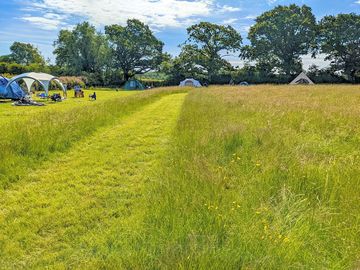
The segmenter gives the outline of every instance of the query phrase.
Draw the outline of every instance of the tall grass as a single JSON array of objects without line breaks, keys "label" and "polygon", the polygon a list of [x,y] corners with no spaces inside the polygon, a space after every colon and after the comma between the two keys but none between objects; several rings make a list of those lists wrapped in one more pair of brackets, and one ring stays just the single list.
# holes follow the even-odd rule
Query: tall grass
[{"label": "tall grass", "polygon": [[12,183],[19,181],[28,170],[39,164],[51,154],[65,151],[75,144],[91,134],[100,127],[111,124],[120,117],[128,115],[137,110],[141,107],[154,101],[165,95],[180,91],[169,88],[167,89],[150,91],[126,97],[120,97],[97,102],[91,106],[82,106],[76,107],[76,104],[70,109],[55,111],[56,110],[45,111],[34,117],[22,119],[19,116],[18,119],[5,124],[2,127],[0,146],[0,188],[5,188]]},{"label": "tall grass", "polygon": [[157,178],[157,183],[147,196],[147,205],[144,229],[132,244],[136,252],[128,252],[127,267],[177,269],[358,269],[360,257],[360,136],[360,93],[354,87],[340,86],[319,86],[313,87],[263,86],[239,89],[223,87],[192,91],[185,101],[168,158]]}]

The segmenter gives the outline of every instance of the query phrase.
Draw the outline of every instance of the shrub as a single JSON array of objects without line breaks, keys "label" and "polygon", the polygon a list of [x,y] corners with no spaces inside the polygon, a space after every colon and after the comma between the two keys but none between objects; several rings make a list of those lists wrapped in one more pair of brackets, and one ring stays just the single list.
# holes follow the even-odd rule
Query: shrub
[{"label": "shrub", "polygon": [[67,86],[67,89],[71,89],[75,87],[74,86],[78,85],[84,88],[86,85],[86,81],[88,80],[84,77],[68,76],[64,76],[59,78],[61,82]]}]

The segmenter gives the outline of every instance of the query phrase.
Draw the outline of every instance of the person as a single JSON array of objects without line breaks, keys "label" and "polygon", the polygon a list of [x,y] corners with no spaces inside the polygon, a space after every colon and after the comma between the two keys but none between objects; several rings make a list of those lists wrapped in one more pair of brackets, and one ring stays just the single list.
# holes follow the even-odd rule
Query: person
[{"label": "person", "polygon": [[89,96],[91,98],[89,99],[96,100],[97,99],[96,92],[93,93],[93,94]]}]

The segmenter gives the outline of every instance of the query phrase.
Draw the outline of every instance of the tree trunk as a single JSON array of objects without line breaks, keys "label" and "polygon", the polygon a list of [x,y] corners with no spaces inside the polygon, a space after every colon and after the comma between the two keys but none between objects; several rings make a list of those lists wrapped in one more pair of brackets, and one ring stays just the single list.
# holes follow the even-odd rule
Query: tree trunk
[{"label": "tree trunk", "polygon": [[124,77],[125,81],[128,81],[130,78],[129,72],[128,71],[124,71]]}]

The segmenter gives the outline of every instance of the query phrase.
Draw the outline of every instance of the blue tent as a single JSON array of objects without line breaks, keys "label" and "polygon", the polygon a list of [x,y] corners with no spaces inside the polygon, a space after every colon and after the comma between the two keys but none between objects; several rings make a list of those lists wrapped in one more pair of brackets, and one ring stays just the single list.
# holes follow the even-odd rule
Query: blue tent
[{"label": "blue tent", "polygon": [[4,77],[0,76],[0,99],[9,99],[18,100],[25,97],[27,95],[23,90],[18,83],[14,82],[7,86],[10,80]]},{"label": "blue tent", "polygon": [[137,80],[133,79],[130,79],[130,80],[126,82],[123,88],[126,90],[143,90],[145,89],[142,83]]}]

